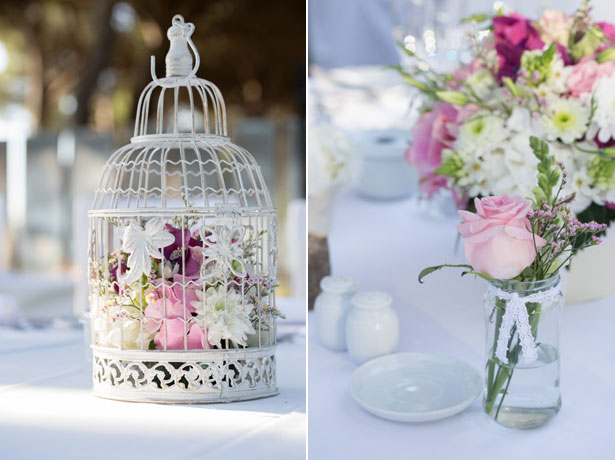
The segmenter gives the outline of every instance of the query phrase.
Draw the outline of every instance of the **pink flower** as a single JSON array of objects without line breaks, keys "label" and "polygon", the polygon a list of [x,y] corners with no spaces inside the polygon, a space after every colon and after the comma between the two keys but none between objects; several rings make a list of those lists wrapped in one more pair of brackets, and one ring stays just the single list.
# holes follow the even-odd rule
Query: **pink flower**
[{"label": "pink flower", "polygon": [[438,189],[446,186],[446,178],[433,173],[442,163],[442,149],[451,147],[455,139],[453,133],[456,129],[454,125],[458,112],[453,105],[446,103],[437,103],[432,110],[422,114],[415,125],[413,132],[413,141],[405,154],[407,161],[416,167],[419,173],[421,183],[420,189],[430,196]]},{"label": "pink flower", "polygon": [[515,80],[520,66],[521,56],[525,50],[543,49],[544,43],[540,38],[537,30],[533,28],[529,20],[518,14],[514,13],[508,16],[498,16],[493,19],[494,34],[496,41],[496,49],[498,57],[498,78],[501,79],[506,76]]},{"label": "pink flower", "polygon": [[[615,43],[615,25],[605,22],[599,22],[595,24],[601,29],[604,34],[604,38],[611,44]],[[605,44],[596,51],[600,52],[604,50],[608,48],[612,45]]]},{"label": "pink flower", "polygon": [[146,308],[145,313],[144,327],[149,333],[157,332],[154,338],[156,349],[165,349],[165,342],[167,350],[179,350],[184,349],[184,334],[186,337],[187,349],[207,349],[205,335],[200,327],[192,321],[192,312],[196,310],[191,304],[191,300],[197,299],[194,289],[186,289],[186,305],[184,311],[183,294],[181,286],[171,287],[159,285],[156,289],[150,288],[145,294],[152,300]]},{"label": "pink flower", "polygon": [[405,152],[405,156],[408,162],[417,168],[420,178],[420,189],[430,197],[438,190],[442,188],[447,188],[447,177],[435,174],[435,170],[442,165],[442,149],[447,148],[452,148],[460,127],[464,122],[478,111],[479,107],[475,105],[469,105],[459,108],[447,103],[437,103],[431,110],[422,114],[415,125],[413,132],[413,142]]},{"label": "pink flower", "polygon": [[597,62],[590,56],[586,56],[573,66],[573,69],[567,83],[570,91],[573,97],[577,97],[582,94],[591,92],[596,81],[605,76],[610,77],[615,73],[615,61],[608,61],[601,64]]},{"label": "pink flower", "polygon": [[458,230],[464,239],[464,246],[466,258],[475,270],[497,279],[510,279],[516,277],[536,259],[536,248],[541,249],[547,242],[539,236],[532,234],[527,214],[531,209],[531,202],[518,196],[503,195],[474,200],[477,212],[473,213],[462,210],[458,211],[463,223],[457,225]]},{"label": "pink flower", "polygon": [[567,47],[568,44],[573,18],[558,10],[545,10],[542,14],[539,20],[533,23],[534,28],[539,32],[541,40],[547,45],[551,45],[553,43],[558,43]]}]

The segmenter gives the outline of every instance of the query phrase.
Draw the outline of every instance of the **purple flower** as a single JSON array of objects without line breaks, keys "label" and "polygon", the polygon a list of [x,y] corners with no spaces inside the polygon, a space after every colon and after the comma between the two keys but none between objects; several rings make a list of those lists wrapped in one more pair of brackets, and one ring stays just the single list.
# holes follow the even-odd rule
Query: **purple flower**
[{"label": "purple flower", "polygon": [[515,80],[519,69],[521,60],[521,56],[525,50],[543,49],[544,44],[539,35],[537,30],[532,26],[530,21],[519,14],[514,13],[508,16],[500,16],[493,19],[494,34],[496,41],[496,49],[498,57],[498,79],[500,80],[504,77],[509,77]]},{"label": "purple flower", "polygon": [[115,254],[110,257],[109,264],[109,272],[114,291],[119,294],[119,279],[118,268],[121,266],[120,274],[125,274],[128,269],[126,261],[126,257],[124,255],[120,255],[121,263],[118,263],[117,257]]},{"label": "purple flower", "polygon": [[[179,264],[179,273],[188,276],[192,276],[198,274],[200,266],[196,247],[203,247],[203,241],[193,238],[189,229],[181,230],[169,224],[165,224],[165,229],[174,236],[175,240],[172,244],[164,248],[164,258],[174,264]],[[182,257],[185,262],[182,264]],[[185,265],[185,274],[184,272]]]}]

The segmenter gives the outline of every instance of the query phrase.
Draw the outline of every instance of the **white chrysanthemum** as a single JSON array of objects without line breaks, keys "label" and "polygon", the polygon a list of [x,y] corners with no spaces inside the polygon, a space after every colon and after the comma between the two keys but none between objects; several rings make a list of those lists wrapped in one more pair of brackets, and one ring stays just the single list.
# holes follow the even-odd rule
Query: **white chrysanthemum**
[{"label": "white chrysanthemum", "polygon": [[197,318],[202,320],[207,332],[207,339],[210,344],[220,347],[222,340],[229,340],[238,345],[246,345],[248,333],[252,335],[255,331],[249,319],[249,315],[252,308],[251,304],[242,305],[241,297],[235,290],[221,286],[217,288],[211,287],[206,290],[204,297],[202,291],[196,290],[198,300],[192,302],[192,306],[196,308]]},{"label": "white chrysanthemum", "polygon": [[465,122],[460,128],[458,136],[455,143],[455,150],[460,153],[471,154],[478,156],[491,151],[495,148],[506,138],[507,132],[504,125],[504,120],[498,117],[491,115],[479,113]]},{"label": "white chrysanthemum", "polygon": [[589,117],[589,108],[576,99],[571,99],[553,98],[548,102],[547,113],[540,118],[542,127],[546,136],[548,141],[554,141],[558,139],[567,144],[571,143],[578,139],[582,138],[585,134]]},{"label": "white chrysanthemum", "polygon": [[596,109],[593,116],[591,125],[588,131],[588,137],[593,138],[597,135],[600,142],[606,142],[610,139],[615,137],[615,78],[611,77],[603,77],[596,83],[594,93],[594,98],[596,105]]},{"label": "white chrysanthemum", "polygon": [[479,69],[468,76],[465,82],[469,87],[479,98],[483,99],[487,98],[492,91],[496,86],[496,82],[492,74],[489,70],[485,69]]}]

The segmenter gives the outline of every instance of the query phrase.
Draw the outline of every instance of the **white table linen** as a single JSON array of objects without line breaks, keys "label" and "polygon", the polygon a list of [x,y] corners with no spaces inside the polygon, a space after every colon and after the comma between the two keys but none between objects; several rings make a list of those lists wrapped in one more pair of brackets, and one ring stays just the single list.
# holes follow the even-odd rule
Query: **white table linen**
[{"label": "white table linen", "polygon": [[86,362],[82,330],[26,330],[0,329],[0,459],[29,459],[166,459],[247,459],[292,460],[305,458],[306,421],[305,400],[305,322],[295,312],[306,300],[278,298],[279,308],[292,311],[288,322],[280,321],[280,341],[277,351],[277,380],[280,394],[274,397],[251,401],[223,404],[197,405],[175,405],[131,403],[101,399],[91,395],[90,365]]},{"label": "white table linen", "polygon": [[[529,431],[517,431],[499,426],[484,414],[480,398],[465,412],[445,420],[422,424],[404,424],[380,419],[365,412],[352,400],[348,388],[350,375],[357,367],[345,352],[333,353],[319,345],[315,328],[309,327],[309,458],[321,460],[345,458],[360,459],[388,458],[502,460],[533,458],[551,459],[612,458],[615,445],[612,420],[615,407],[615,340],[613,330],[615,319],[615,298],[609,297],[598,301],[565,306],[561,331],[561,386],[563,405],[559,415],[543,428]],[[382,289],[393,294],[393,305],[400,317],[401,331],[400,352],[409,351],[441,353],[454,356],[471,364],[481,373],[484,365],[483,282],[469,277],[461,279],[459,270],[449,269],[434,273],[420,286],[416,277],[422,268],[447,262],[464,263],[463,250],[454,251],[456,240],[455,219],[429,217],[425,206],[412,199],[394,202],[370,202],[359,198],[351,191],[339,193],[333,206],[331,231],[329,235],[332,272],[357,277],[361,289]]]}]

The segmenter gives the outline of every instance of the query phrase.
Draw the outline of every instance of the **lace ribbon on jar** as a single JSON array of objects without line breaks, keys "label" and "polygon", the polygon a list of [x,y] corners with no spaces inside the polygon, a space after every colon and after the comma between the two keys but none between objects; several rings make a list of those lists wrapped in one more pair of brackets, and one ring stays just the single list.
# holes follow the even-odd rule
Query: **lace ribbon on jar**
[{"label": "lace ribbon on jar", "polygon": [[499,330],[498,338],[495,355],[502,363],[508,363],[507,352],[508,354],[509,341],[512,331],[513,326],[516,325],[522,352],[521,357],[521,363],[528,364],[536,361],[538,354],[535,343],[535,339],[532,334],[528,313],[525,304],[529,302],[540,303],[553,299],[558,295],[560,290],[559,284],[545,291],[531,294],[525,296],[521,296],[516,292],[510,292],[504,291],[490,284],[488,289],[493,295],[506,301],[506,305],[505,310]]}]

